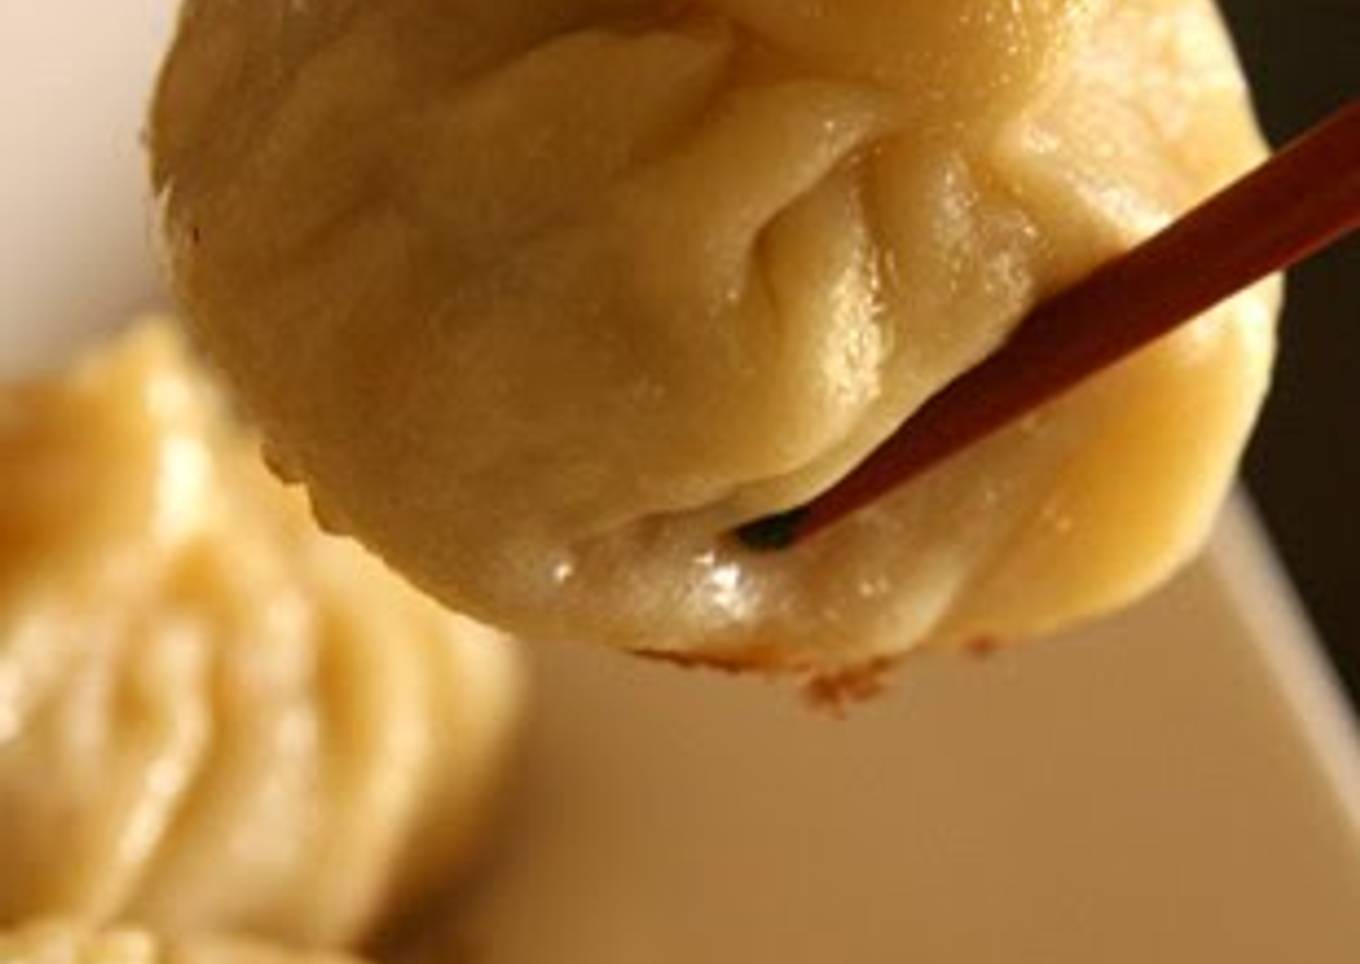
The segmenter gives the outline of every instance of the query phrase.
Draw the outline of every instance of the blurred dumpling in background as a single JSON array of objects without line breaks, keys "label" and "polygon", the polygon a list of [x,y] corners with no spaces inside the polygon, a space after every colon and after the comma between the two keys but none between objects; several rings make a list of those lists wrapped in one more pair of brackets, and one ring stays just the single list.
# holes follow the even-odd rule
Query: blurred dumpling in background
[{"label": "blurred dumpling in background", "polygon": [[151,128],[156,187],[163,193],[172,269],[191,327],[263,429],[276,466],[306,484],[326,525],[355,535],[448,604],[522,635],[571,637],[693,660],[817,673],[852,668],[922,645],[1041,633],[1125,603],[1158,583],[1199,548],[1230,481],[1269,380],[1278,287],[1265,284],[793,553],[755,558],[724,536],[734,525],[803,503],[842,476],[936,392],[994,351],[1036,303],[1159,228],[1265,156],[1244,80],[1210,0],[698,0],[416,0],[247,3],[203,0],[188,5],[162,79]]},{"label": "blurred dumpling in background", "polygon": [[308,946],[346,944],[369,932],[388,910],[445,883],[477,842],[515,730],[523,679],[510,641],[427,601],[356,546],[317,533],[304,507],[260,466],[255,446],[233,426],[169,325],[149,322],[80,364],[67,377],[0,390],[0,924],[55,913],[94,923],[134,919],[167,934],[232,931]]},{"label": "blurred dumpling in background", "polygon": [[69,920],[45,919],[8,932],[0,931],[0,964],[357,964],[356,960],[337,954],[313,953],[302,954],[247,940],[212,937],[195,937],[180,939],[164,939],[142,930],[128,928],[100,931]]}]

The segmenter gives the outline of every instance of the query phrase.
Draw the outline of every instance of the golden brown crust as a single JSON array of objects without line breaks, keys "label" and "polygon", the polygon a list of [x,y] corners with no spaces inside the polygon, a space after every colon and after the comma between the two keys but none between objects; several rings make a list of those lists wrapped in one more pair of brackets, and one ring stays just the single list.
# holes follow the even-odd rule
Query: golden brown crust
[{"label": "golden brown crust", "polygon": [[890,656],[875,659],[866,663],[833,673],[824,673],[811,676],[804,684],[804,695],[811,706],[842,717],[853,705],[865,703],[878,697],[888,689],[890,676],[903,661],[902,657]]},{"label": "golden brown crust", "polygon": [[760,646],[716,652],[676,652],[649,650],[637,651],[636,655],[648,660],[665,663],[685,669],[717,671],[737,675],[749,675],[756,674],[777,677],[796,675],[806,671],[790,659],[789,654],[781,652],[777,647]]},{"label": "golden brown crust", "polygon": [[774,646],[761,646],[718,653],[690,653],[647,651],[636,653],[640,657],[685,669],[716,671],[732,675],[761,675],[771,679],[795,679],[799,681],[808,705],[840,717],[852,705],[866,702],[878,697],[887,689],[889,676],[903,660],[900,656],[879,657],[832,671],[817,667],[811,663],[801,663],[796,658]]},{"label": "golden brown crust", "polygon": [[968,655],[980,659],[988,659],[997,655],[1006,647],[1005,643],[996,637],[981,636],[964,645],[963,649]]}]

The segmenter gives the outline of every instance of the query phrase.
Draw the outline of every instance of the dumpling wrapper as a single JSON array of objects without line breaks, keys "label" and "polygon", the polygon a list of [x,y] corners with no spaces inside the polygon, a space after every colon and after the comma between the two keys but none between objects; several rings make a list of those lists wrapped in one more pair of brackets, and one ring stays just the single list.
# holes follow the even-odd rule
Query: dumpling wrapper
[{"label": "dumpling wrapper", "polygon": [[186,939],[166,939],[143,930],[129,927],[98,931],[68,920],[48,919],[29,923],[18,929],[0,933],[0,964],[359,964],[355,959],[335,953],[301,953],[240,938],[197,936]]},{"label": "dumpling wrapper", "polygon": [[441,610],[353,544],[319,534],[302,504],[262,468],[256,446],[230,423],[168,322],[142,325],[62,378],[0,390],[0,925],[51,914],[99,924],[133,918],[168,934],[228,930],[309,946],[346,944],[368,933],[387,913],[448,883],[479,841],[516,725],[523,681],[515,651],[501,635]]},{"label": "dumpling wrapper", "polygon": [[192,330],[262,428],[276,468],[306,485],[325,524],[353,534],[449,605],[526,636],[572,637],[695,661],[833,674],[923,645],[1037,634],[1125,603],[1157,584],[1199,547],[1231,478],[1270,377],[1278,290],[1272,282],[1245,293],[1157,346],[790,554],[754,556],[723,535],[736,524],[802,503],[840,478],[935,392],[994,350],[1034,304],[1163,225],[1264,156],[1243,80],[1216,10],[1208,0],[856,0],[811,4],[772,0],[501,0],[261,3],[191,2],[161,80],[151,128],[155,184],[163,196],[170,263]]}]

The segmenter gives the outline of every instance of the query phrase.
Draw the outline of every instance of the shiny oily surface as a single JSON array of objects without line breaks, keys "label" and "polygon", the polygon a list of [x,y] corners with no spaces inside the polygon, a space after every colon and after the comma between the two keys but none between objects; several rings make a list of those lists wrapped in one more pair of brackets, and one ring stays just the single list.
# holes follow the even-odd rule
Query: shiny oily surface
[{"label": "shiny oily surface", "polygon": [[1240,73],[1215,9],[1205,0],[782,3],[774,0],[598,0],[260,4],[201,0],[188,6],[155,103],[151,139],[176,282],[193,330],[265,433],[277,468],[306,484],[325,524],[355,535],[445,602],[522,634],[576,638],[707,661],[821,673],[851,667],[921,645],[1040,633],[1126,602],[1160,581],[1200,545],[1226,488],[1268,381],[1277,293],[1273,284],[1248,292],[1143,355],[792,554],[756,558],[723,536],[734,524],[800,503],[837,479],[941,387],[992,351],[1034,303],[1161,226],[1264,156]]},{"label": "shiny oily surface", "polygon": [[210,937],[165,940],[142,930],[130,928],[96,931],[69,921],[51,919],[29,924],[11,932],[0,932],[0,964],[355,964],[353,959],[337,954],[292,952],[247,940]]},{"label": "shiny oily surface", "polygon": [[35,916],[61,915],[92,923],[137,919],[168,935],[227,930],[308,946],[346,944],[368,933],[384,914],[446,884],[478,840],[517,719],[521,680],[514,651],[500,635],[437,608],[352,544],[319,534],[299,501],[267,474],[250,439],[237,430],[168,323],[147,322],[59,377],[0,389],[0,920],[11,925]]}]

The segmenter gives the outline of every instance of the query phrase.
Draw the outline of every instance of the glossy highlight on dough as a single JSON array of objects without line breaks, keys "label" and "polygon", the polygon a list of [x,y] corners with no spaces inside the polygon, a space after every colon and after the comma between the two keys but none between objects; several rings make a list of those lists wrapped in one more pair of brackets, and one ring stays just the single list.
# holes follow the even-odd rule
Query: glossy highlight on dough
[{"label": "glossy highlight on dough", "polygon": [[843,0],[839,2],[595,0],[262,4],[199,0],[187,6],[152,115],[151,140],[174,277],[193,331],[265,434],[275,465],[306,485],[325,524],[356,536],[444,602],[523,635],[569,637],[692,660],[826,674],[874,662],[924,644],[1037,634],[1125,603],[1159,582],[1199,547],[1229,481],[1269,379],[1277,289],[1265,284],[795,553],[756,558],[724,537],[735,524],[801,503],[833,483],[943,386],[991,352],[1035,303],[1153,231],[1264,157],[1243,81],[1215,8],[1206,0]]},{"label": "glossy highlight on dough", "polygon": [[523,682],[510,641],[423,598],[356,546],[318,533],[303,504],[263,469],[255,442],[236,427],[169,322],[142,323],[62,376],[0,390],[0,925],[56,914],[94,925],[134,919],[168,935],[227,931],[308,946],[346,945],[442,886],[466,863],[482,835],[516,727]]}]

